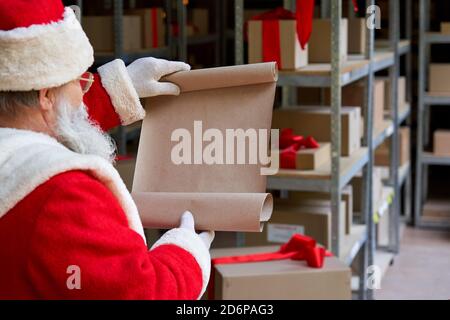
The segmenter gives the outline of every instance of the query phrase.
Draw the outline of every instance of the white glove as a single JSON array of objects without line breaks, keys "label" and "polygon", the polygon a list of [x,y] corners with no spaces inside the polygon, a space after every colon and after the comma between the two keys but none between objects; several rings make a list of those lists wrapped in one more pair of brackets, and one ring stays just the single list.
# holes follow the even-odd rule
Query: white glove
[{"label": "white glove", "polygon": [[[180,228],[189,230],[190,231],[196,235],[195,230],[194,225],[195,227],[194,219],[191,213],[192,212],[187,211],[182,214]],[[206,232],[201,232],[198,236],[203,242],[205,245],[207,249],[209,249],[215,235],[215,231],[204,231]]]},{"label": "white glove", "polygon": [[176,61],[170,61],[163,59],[159,59],[151,57],[139,59],[133,62],[127,67],[128,73],[135,88],[138,94],[139,98],[143,98],[161,95],[179,95],[180,91],[179,87],[173,83],[165,82],[158,82],[164,76],[179,71],[186,71],[190,70],[190,66],[184,62]]}]

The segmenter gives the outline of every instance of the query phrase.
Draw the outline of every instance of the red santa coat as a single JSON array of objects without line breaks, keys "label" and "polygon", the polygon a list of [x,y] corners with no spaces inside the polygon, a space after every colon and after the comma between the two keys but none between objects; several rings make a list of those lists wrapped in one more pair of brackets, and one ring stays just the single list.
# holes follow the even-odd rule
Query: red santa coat
[{"label": "red santa coat", "polygon": [[[112,165],[100,157],[74,153],[49,136],[30,131],[0,127],[0,299],[198,299],[206,288],[210,271],[210,258],[208,250],[201,240],[188,230],[179,228],[169,231],[148,250],[146,245],[141,222],[135,205],[119,175]],[[145,114],[122,61],[117,60],[100,68],[95,83],[84,99],[91,117],[105,130],[121,124],[128,124],[143,118]]]}]

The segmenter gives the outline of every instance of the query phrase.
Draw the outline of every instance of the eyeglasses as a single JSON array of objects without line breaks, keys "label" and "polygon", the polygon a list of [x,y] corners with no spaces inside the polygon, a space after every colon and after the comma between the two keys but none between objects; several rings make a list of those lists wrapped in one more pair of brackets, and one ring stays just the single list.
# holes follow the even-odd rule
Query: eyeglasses
[{"label": "eyeglasses", "polygon": [[82,76],[77,79],[79,81],[82,91],[83,94],[87,93],[92,85],[94,81],[94,76],[93,74],[89,72],[85,72]]}]

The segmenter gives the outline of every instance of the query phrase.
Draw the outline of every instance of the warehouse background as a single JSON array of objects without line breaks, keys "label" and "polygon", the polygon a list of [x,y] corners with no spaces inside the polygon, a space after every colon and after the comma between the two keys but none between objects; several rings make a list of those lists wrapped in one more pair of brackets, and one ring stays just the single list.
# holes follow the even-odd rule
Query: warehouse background
[{"label": "warehouse background", "polygon": [[[351,179],[353,201],[346,199],[348,188],[336,191],[348,207],[339,209],[340,203],[333,204],[328,193],[319,197],[331,217],[330,226],[314,233],[346,264],[352,267],[352,289],[354,298],[373,298],[373,290],[367,289],[367,274],[361,271],[372,263],[382,266],[384,289],[377,292],[378,298],[445,298],[450,296],[449,273],[436,274],[426,281],[430,291],[424,283],[411,281],[408,286],[404,277],[413,278],[425,270],[414,266],[418,259],[429,259],[429,255],[448,250],[448,230],[450,218],[450,188],[446,185],[450,178],[449,155],[437,155],[434,134],[437,130],[450,129],[449,112],[450,98],[442,98],[430,108],[417,103],[426,99],[426,87],[420,87],[418,82],[428,80],[429,61],[433,63],[450,63],[449,36],[440,22],[450,21],[450,3],[446,1],[377,0],[373,2],[381,9],[381,28],[375,31],[375,49],[370,55],[374,64],[373,93],[382,95],[386,102],[379,110],[374,100],[374,117],[361,123],[382,129],[374,131],[374,166]],[[122,58],[127,64],[140,57],[151,56],[187,61],[194,69],[257,62],[251,54],[251,30],[248,21],[257,15],[282,6],[295,11],[295,1],[219,0],[179,0],[153,1],[99,0],[95,1],[65,1],[65,5],[78,5],[81,9],[83,26],[93,45],[96,53],[93,69],[115,58]],[[290,74],[281,72],[274,109],[281,110],[287,105],[330,105],[333,69],[330,57],[313,58],[314,46],[321,52],[331,52],[330,29],[329,25],[322,28],[320,41],[310,40],[308,68],[312,68],[310,73]],[[139,139],[140,123],[111,132],[117,141],[120,157],[117,166],[127,185],[131,188],[134,166],[134,159]],[[218,233],[214,247],[243,247],[272,244],[264,234]],[[356,79],[342,89],[342,106],[351,103],[364,104],[368,76],[354,76],[362,70],[354,67],[349,74]],[[373,208],[375,218],[369,222],[362,207],[365,174],[373,174],[374,184],[371,189],[378,199]],[[346,223],[354,226],[341,232],[344,237],[334,241],[334,225],[340,212],[349,210],[349,201],[353,203],[352,221]],[[293,196],[292,183],[274,179],[268,183],[271,191],[283,201]],[[342,15],[352,21],[365,15],[365,8],[371,1],[357,1],[360,12],[354,13],[351,1],[342,1]],[[392,88],[392,79],[396,80],[400,102],[398,106],[398,126],[393,121],[394,113],[387,94]],[[316,0],[315,18],[332,16],[332,12],[336,7],[329,1]],[[392,152],[396,144],[389,143],[390,138],[398,136],[398,184],[393,183]],[[368,58],[366,38],[360,38],[360,46],[345,52],[364,60]],[[276,210],[273,217],[279,225],[299,225],[292,215],[276,215]],[[436,270],[449,268],[448,259],[441,257],[434,260]],[[438,82],[450,83],[450,73],[433,73]],[[353,23],[344,37],[353,44],[356,36]],[[432,227],[432,231],[405,229],[405,225]],[[146,230],[151,242],[159,236],[160,230]],[[445,131],[441,141],[443,148],[449,148],[449,135]],[[314,69],[314,63],[328,66],[328,73]],[[385,81],[383,93],[378,92],[377,81]],[[296,194],[300,198],[311,198],[311,193]],[[434,39],[422,31],[437,33]],[[313,87],[302,85],[308,81],[316,83]],[[323,83],[315,82],[318,71]],[[413,295],[420,287],[425,294]],[[354,92],[360,92],[360,97],[353,99]],[[423,142],[425,153],[417,146]],[[423,139],[418,139],[418,132],[423,132]],[[376,111],[380,112],[377,125]],[[307,218],[302,226],[310,223]],[[417,173],[421,179],[417,185]],[[337,177],[330,176],[331,183]],[[314,25],[317,34],[319,25]],[[362,140],[363,148],[368,145]],[[297,180],[306,179],[300,175]]]}]

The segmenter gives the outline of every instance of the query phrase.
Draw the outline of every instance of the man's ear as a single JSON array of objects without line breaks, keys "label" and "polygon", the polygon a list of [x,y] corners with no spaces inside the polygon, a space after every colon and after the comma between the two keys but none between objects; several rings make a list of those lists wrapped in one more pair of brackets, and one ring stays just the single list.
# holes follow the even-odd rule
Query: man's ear
[{"label": "man's ear", "polygon": [[43,111],[47,112],[51,112],[54,111],[56,96],[53,89],[42,89],[40,90],[39,91],[39,101],[40,107]]},{"label": "man's ear", "polygon": [[39,92],[39,107],[42,119],[45,123],[46,128],[45,132],[51,135],[53,134],[53,129],[57,121],[56,97],[56,93],[54,89],[40,89]]}]

